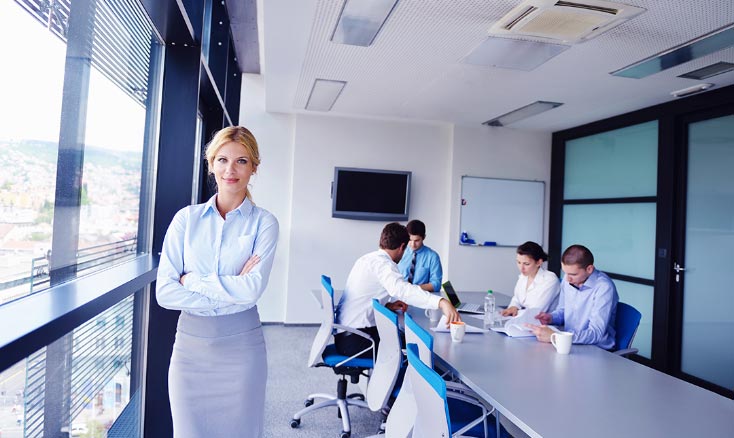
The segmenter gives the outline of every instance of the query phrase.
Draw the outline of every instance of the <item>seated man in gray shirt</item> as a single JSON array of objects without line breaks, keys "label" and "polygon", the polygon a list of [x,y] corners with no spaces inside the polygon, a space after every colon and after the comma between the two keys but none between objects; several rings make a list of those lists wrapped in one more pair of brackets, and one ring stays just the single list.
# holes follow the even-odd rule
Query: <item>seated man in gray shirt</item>
[{"label": "seated man in gray shirt", "polygon": [[[448,300],[423,290],[420,286],[408,283],[398,269],[396,262],[401,260],[409,240],[409,234],[404,225],[389,222],[384,228],[380,238],[379,249],[360,257],[355,263],[347,279],[345,289],[336,309],[336,323],[358,329],[370,335],[378,345],[379,341],[372,304],[373,298],[393,311],[399,310],[406,311],[407,304],[426,309],[440,309],[447,318],[448,323],[461,320],[458,312]],[[343,355],[352,356],[368,348],[371,344],[368,339],[342,331],[335,336],[335,345],[338,352]],[[360,355],[364,357],[372,357],[372,352],[368,351]]]}]

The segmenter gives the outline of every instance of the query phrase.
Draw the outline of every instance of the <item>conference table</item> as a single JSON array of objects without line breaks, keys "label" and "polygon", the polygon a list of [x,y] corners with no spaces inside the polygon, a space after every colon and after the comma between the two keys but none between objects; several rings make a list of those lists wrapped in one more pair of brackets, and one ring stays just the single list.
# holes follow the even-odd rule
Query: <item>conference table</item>
[{"label": "conference table", "polygon": [[[588,345],[573,345],[570,355],[558,355],[551,344],[539,342],[533,337],[513,338],[491,331],[484,333],[466,333],[462,343],[453,343],[448,332],[433,332],[436,365],[449,370],[512,422],[531,437],[597,438],[614,437],[734,437],[734,401],[597,347]],[[411,316],[426,329],[433,325],[420,309],[410,309]],[[468,302],[480,302],[484,294],[463,292],[459,296]],[[482,320],[462,314],[462,319],[468,324],[482,327]],[[498,305],[509,303],[509,297],[496,293]]]}]

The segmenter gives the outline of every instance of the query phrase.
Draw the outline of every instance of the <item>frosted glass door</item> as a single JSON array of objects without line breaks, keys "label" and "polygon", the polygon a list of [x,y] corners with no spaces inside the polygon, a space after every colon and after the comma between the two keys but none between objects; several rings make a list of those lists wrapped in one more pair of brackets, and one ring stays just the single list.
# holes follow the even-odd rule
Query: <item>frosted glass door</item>
[{"label": "frosted glass door", "polygon": [[727,116],[689,124],[685,243],[685,254],[679,279],[683,284],[683,303],[681,371],[731,390],[734,386],[734,283],[732,279],[732,251],[734,240],[734,116]]}]

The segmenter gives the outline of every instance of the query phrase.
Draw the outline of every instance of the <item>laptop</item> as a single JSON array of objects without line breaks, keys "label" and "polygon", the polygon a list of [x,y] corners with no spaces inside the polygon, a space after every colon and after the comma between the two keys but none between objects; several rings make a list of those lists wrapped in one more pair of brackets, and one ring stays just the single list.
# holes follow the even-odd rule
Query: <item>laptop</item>
[{"label": "laptop", "polygon": [[459,312],[477,314],[483,314],[484,312],[482,304],[466,303],[462,303],[459,298],[450,281],[446,281],[442,286],[445,293],[447,297],[452,304]]}]

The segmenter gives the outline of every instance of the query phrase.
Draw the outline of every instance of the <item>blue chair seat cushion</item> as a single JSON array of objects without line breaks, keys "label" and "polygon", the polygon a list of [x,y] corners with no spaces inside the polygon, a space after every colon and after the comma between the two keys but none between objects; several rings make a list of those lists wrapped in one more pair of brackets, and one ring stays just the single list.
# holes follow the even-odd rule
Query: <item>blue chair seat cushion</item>
[{"label": "blue chair seat cushion", "polygon": [[[452,432],[457,431],[468,424],[475,419],[482,415],[482,411],[480,407],[460,400],[449,398],[448,403]],[[484,437],[483,425],[481,423],[476,425],[463,435],[467,437]],[[488,433],[489,438],[496,438],[496,429],[494,416],[490,415],[488,422]],[[503,425],[500,425],[500,438],[512,438]]]},{"label": "blue chair seat cushion", "polygon": [[[325,364],[331,367],[334,367],[341,362],[347,359],[349,357],[338,353],[334,344],[329,344],[324,350],[322,357]],[[370,358],[355,358],[344,363],[339,367],[347,367],[364,368],[366,369],[373,368],[373,360]]]}]

